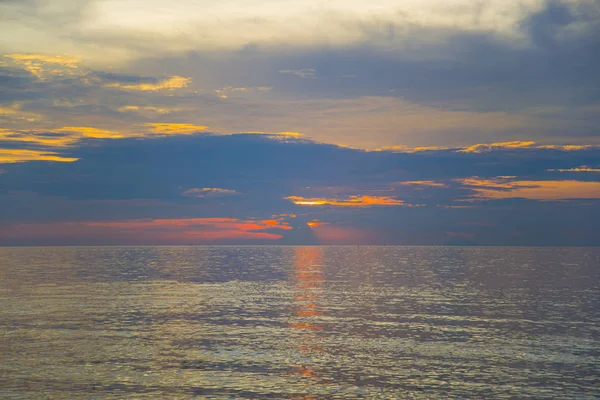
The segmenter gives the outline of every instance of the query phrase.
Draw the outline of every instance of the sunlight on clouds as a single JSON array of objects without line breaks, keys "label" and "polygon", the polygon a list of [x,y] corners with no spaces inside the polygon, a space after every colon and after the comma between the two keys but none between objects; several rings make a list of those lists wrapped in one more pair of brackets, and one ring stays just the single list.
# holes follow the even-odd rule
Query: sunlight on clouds
[{"label": "sunlight on clouds", "polygon": [[533,146],[536,143],[532,141],[511,141],[509,142],[501,142],[485,144],[477,144],[458,150],[458,152],[473,153],[488,152],[497,149],[501,149],[524,148]]},{"label": "sunlight on clouds", "polygon": [[180,111],[180,109],[176,108],[159,107],[151,106],[142,106],[129,105],[123,106],[118,108],[117,110],[124,113],[128,112],[141,113],[167,114],[173,112]]},{"label": "sunlight on clouds", "polygon": [[16,121],[23,122],[21,121],[33,122],[38,120],[42,117],[39,114],[31,112],[22,111],[23,104],[19,103],[14,103],[7,106],[0,105],[0,116],[3,120],[12,121]]},{"label": "sunlight on clouds", "polygon": [[127,134],[120,132],[90,127],[80,126],[69,126],[51,130],[54,132],[71,134],[75,137],[81,138],[108,139],[115,139],[124,138],[128,136]]},{"label": "sunlight on clouds", "polygon": [[61,77],[79,75],[78,66],[79,68],[79,58],[56,55],[30,54],[11,54],[3,56],[10,59],[17,64],[21,65],[24,69],[34,75],[40,80],[44,80],[50,77],[58,76]]},{"label": "sunlight on clouds", "polygon": [[552,149],[564,151],[577,151],[590,149],[600,147],[600,146],[588,144],[584,145],[537,145],[532,141],[518,141],[500,142],[496,142],[484,144],[476,144],[464,147],[440,146],[429,146],[411,147],[403,145],[380,147],[372,151],[385,151],[411,153],[430,151],[454,151],[460,153],[479,153],[490,152],[498,150],[517,149]]},{"label": "sunlight on clouds", "polygon": [[267,232],[272,229],[283,230],[293,229],[286,222],[271,220],[244,220],[233,218],[180,218],[178,219],[146,219],[115,221],[105,221],[91,222],[85,221],[75,222],[33,223],[14,224],[0,233],[0,238],[21,239],[25,238],[65,239],[103,240],[107,238],[117,238],[118,242],[147,243],[197,243],[212,242],[222,240],[249,239],[274,240],[282,239],[283,235]]},{"label": "sunlight on clouds", "polygon": [[73,162],[78,160],[78,158],[63,157],[54,152],[23,149],[0,149],[0,163],[14,163],[30,161],[44,161],[67,162]]},{"label": "sunlight on clouds", "polygon": [[81,137],[70,134],[62,134],[58,135],[54,134],[48,134],[47,132],[25,131],[17,131],[0,128],[0,142],[5,141],[28,143],[32,143],[50,147],[63,147],[71,145],[79,141]]},{"label": "sunlight on clouds", "polygon": [[264,86],[250,87],[234,87],[228,86],[223,88],[215,90],[214,91],[219,98],[226,99],[232,94],[238,93],[249,93],[253,92],[264,93],[269,91],[273,88]]},{"label": "sunlight on clouds", "polygon": [[158,123],[154,124],[143,124],[151,128],[151,132],[138,132],[116,131],[83,126],[69,126],[45,130],[27,130],[19,131],[0,128],[0,142],[4,141],[30,143],[37,144],[43,146],[60,148],[75,145],[85,139],[110,139],[139,138],[150,137],[158,135],[186,135],[206,130],[206,126],[198,126],[190,124],[179,124]]},{"label": "sunlight on clouds", "polygon": [[[101,38],[119,33],[130,40],[136,38],[162,46],[161,50],[182,52],[193,50],[239,49],[249,44],[272,46],[284,45],[300,47],[325,45],[338,47],[369,43],[400,48],[416,41],[423,45],[437,44],[446,40],[446,36],[426,32],[455,30],[466,32],[484,32],[519,45],[527,41],[527,34],[521,30],[521,22],[544,7],[546,0],[493,0],[482,3],[469,0],[381,0],[370,2],[335,0],[324,2],[318,0],[265,2],[236,0],[208,4],[202,1],[184,0],[167,4],[156,0],[141,2],[137,0],[103,0],[96,4],[94,15],[85,23],[85,32],[92,37]],[[388,34],[391,28],[394,34]]]},{"label": "sunlight on clouds", "polygon": [[552,149],[568,151],[576,151],[589,149],[598,147],[600,146],[594,145],[542,145],[544,146],[539,146],[536,148],[545,149]]},{"label": "sunlight on clouds", "polygon": [[315,220],[307,222],[307,225],[311,228],[316,228],[325,225],[326,223],[321,221]]},{"label": "sunlight on clouds", "polygon": [[193,134],[193,133],[206,131],[209,128],[206,126],[202,126],[190,124],[180,123],[147,123],[142,125],[150,128],[154,133],[159,134]]},{"label": "sunlight on clouds", "polygon": [[571,180],[553,180],[543,181],[525,180],[521,181],[508,178],[481,179],[477,177],[456,179],[456,181],[469,188],[475,192],[471,199],[488,200],[519,198],[535,200],[554,200],[577,199],[600,199],[600,182],[595,182]]},{"label": "sunlight on clouds", "polygon": [[411,147],[403,145],[396,145],[394,146],[387,146],[375,148],[373,151],[384,151],[399,152],[412,153],[428,151],[439,151],[452,149],[451,147],[443,146],[429,146]]},{"label": "sunlight on clouds", "polygon": [[306,198],[298,196],[289,196],[284,199],[290,200],[293,204],[303,206],[324,206],[347,207],[360,207],[383,206],[412,206],[407,204],[402,200],[399,200],[389,196],[350,196],[346,199],[326,198]]},{"label": "sunlight on clouds", "polygon": [[167,78],[163,79],[155,83],[124,83],[118,82],[108,83],[103,86],[111,88],[117,88],[122,90],[145,91],[156,91],[166,89],[178,89],[187,87],[191,81],[191,78],[189,78],[178,76],[174,76]]}]

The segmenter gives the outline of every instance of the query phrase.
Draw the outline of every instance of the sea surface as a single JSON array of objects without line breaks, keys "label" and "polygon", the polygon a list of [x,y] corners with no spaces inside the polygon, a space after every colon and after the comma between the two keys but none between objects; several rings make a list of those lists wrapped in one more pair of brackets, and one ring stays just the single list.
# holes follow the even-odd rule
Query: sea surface
[{"label": "sea surface", "polygon": [[13,399],[405,399],[600,399],[600,248],[369,247],[188,247],[72,247],[0,248],[0,399]]}]

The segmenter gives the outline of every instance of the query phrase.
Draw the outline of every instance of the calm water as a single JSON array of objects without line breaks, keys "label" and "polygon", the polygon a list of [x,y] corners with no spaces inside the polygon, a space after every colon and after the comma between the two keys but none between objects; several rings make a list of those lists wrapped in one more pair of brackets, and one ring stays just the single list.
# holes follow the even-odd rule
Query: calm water
[{"label": "calm water", "polygon": [[600,398],[600,248],[315,247],[66,247],[62,248],[0,248],[0,398],[39,399],[165,398],[264,399],[425,399],[446,398],[583,399]]}]

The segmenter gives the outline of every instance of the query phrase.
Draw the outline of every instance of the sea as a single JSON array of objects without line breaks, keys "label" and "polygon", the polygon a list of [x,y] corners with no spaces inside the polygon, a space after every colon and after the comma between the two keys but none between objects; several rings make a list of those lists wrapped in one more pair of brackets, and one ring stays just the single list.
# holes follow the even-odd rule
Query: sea
[{"label": "sea", "polygon": [[0,247],[0,399],[585,399],[600,399],[600,248],[334,246],[330,247],[238,246],[186,246],[174,247]]}]

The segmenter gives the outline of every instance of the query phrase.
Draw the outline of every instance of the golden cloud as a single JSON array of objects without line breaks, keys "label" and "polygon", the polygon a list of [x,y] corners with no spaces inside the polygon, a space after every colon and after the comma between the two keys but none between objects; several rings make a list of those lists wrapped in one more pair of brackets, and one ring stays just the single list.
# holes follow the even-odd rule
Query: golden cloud
[{"label": "golden cloud", "polygon": [[78,160],[78,158],[64,157],[54,152],[25,149],[0,149],[0,163],[14,163],[30,161],[44,161],[67,162],[73,162]]},{"label": "golden cloud", "polygon": [[73,135],[78,138],[83,138],[108,139],[115,139],[124,138],[131,135],[120,132],[90,127],[80,126],[71,127],[67,126],[62,128],[54,129],[52,132],[65,133]]},{"label": "golden cloud", "polygon": [[66,135],[49,135],[45,132],[27,131],[19,131],[0,128],[0,141],[9,141],[38,144],[43,146],[54,147],[64,147],[72,144],[78,141],[80,139],[70,134]]},{"label": "golden cloud", "polygon": [[460,152],[471,153],[475,153],[488,152],[497,149],[527,148],[532,146],[536,143],[532,141],[509,141],[507,142],[500,142],[484,144],[477,144],[466,147],[457,151]]},{"label": "golden cloud", "polygon": [[190,124],[180,123],[147,123],[141,125],[148,127],[156,134],[162,134],[166,135],[171,134],[192,134],[201,131],[205,131],[209,128],[206,126],[202,126]]},{"label": "golden cloud", "polygon": [[81,73],[77,70],[79,66],[79,59],[73,57],[54,55],[32,54],[12,54],[4,56],[17,64],[22,66],[26,70],[41,80],[44,80],[51,76],[67,76],[78,75]]},{"label": "golden cloud", "polygon": [[118,108],[117,111],[124,113],[128,112],[143,113],[166,114],[177,111],[180,111],[180,109],[176,108],[159,107],[151,106],[143,106],[127,105]]},{"label": "golden cloud", "polygon": [[117,82],[109,83],[104,85],[105,87],[121,89],[122,90],[145,91],[156,91],[166,89],[171,89],[169,90],[184,88],[188,86],[191,81],[191,78],[189,78],[178,76],[172,76],[154,83],[121,83]]}]

